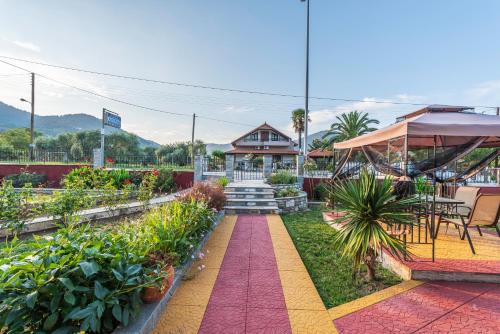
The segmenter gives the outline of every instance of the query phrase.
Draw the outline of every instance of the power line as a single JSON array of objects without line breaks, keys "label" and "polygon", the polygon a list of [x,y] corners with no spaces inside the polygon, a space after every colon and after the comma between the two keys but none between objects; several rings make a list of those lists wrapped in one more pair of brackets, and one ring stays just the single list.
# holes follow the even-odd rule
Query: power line
[{"label": "power line", "polygon": [[[36,73],[24,68],[10,63],[3,60],[0,60],[3,63],[12,66],[29,73],[34,73],[38,76],[43,78],[71,88],[77,90],[102,98],[115,102],[142,109],[147,110],[159,112],[172,115],[181,116],[192,117],[192,114],[187,114],[175,112],[167,111],[161,109],[153,108],[138,104],[114,98],[106,96],[91,90],[72,85],[62,81],[55,79],[49,77],[39,73]],[[232,124],[253,127],[255,127],[255,125],[219,119],[203,116],[196,116],[199,118]]]},{"label": "power line", "polygon": [[[24,62],[39,65],[56,68],[73,71],[92,74],[112,77],[140,81],[184,87],[206,89],[218,91],[252,94],[258,95],[282,97],[300,98],[304,98],[304,95],[299,95],[248,90],[237,89],[212,86],[168,81],[131,76],[96,71],[73,67],[52,64],[13,57],[3,56],[0,55],[1,58]],[[309,99],[338,101],[345,102],[352,102],[399,105],[426,106],[430,103],[404,102],[390,101],[370,100],[343,98],[328,97],[310,96]],[[496,108],[496,106],[484,106],[479,105],[475,106],[469,106],[475,108]],[[444,105],[440,103],[434,103],[438,104]]]}]

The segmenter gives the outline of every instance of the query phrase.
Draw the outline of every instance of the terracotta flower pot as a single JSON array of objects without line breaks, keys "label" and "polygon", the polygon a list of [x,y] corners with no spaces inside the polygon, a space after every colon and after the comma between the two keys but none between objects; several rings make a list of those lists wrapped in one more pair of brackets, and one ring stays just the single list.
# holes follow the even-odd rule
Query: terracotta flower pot
[{"label": "terracotta flower pot", "polygon": [[163,273],[167,273],[167,277],[164,277],[161,283],[161,287],[155,286],[145,287],[141,295],[142,301],[146,303],[152,303],[160,301],[167,292],[173,283],[175,271],[173,266],[170,265],[163,268],[162,271]]}]

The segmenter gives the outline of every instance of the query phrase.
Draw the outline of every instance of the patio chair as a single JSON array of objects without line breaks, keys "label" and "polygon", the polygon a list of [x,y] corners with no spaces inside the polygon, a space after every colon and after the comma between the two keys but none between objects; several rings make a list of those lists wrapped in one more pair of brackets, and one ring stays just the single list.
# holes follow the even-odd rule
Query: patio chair
[{"label": "patio chair", "polygon": [[[456,189],[454,199],[459,200],[464,202],[464,204],[446,208],[446,209],[440,212],[439,216],[444,215],[453,218],[458,218],[461,216],[465,217],[469,217],[476,198],[479,191],[478,187],[462,186]],[[482,233],[479,226],[476,227],[480,235],[482,235]],[[449,222],[446,222],[446,234],[449,226]],[[439,224],[436,233],[436,235],[439,231]]]},{"label": "patio chair", "polygon": [[[475,251],[469,232],[469,227],[474,226],[478,227],[482,226],[486,227],[495,227],[498,235],[500,238],[500,229],[498,226],[498,220],[500,212],[500,195],[480,194],[476,199],[470,214],[468,217],[460,215],[456,218],[440,216],[438,222],[438,228],[442,221],[453,224],[458,227],[459,236],[463,241],[466,236],[473,255]],[[460,233],[460,227],[463,227],[463,233]]]}]

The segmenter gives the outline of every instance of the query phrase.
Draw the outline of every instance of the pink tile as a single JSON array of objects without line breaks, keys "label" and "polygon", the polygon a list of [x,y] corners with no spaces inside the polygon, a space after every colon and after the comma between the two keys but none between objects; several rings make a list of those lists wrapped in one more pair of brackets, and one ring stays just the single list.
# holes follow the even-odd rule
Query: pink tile
[{"label": "pink tile", "polygon": [[219,334],[223,333],[228,334],[238,334],[245,333],[246,315],[245,307],[218,307],[209,304],[205,313],[205,315],[198,332],[200,334]]},{"label": "pink tile", "polygon": [[214,287],[209,301],[209,305],[218,306],[235,306],[242,307],[247,304],[247,294],[248,286],[227,286],[221,284],[217,281]]},{"label": "pink tile", "polygon": [[252,246],[250,252],[250,257],[257,256],[274,256],[274,251],[273,247],[266,244],[252,244]]},{"label": "pink tile", "polygon": [[281,286],[263,285],[250,285],[248,292],[248,307],[259,308],[286,308],[283,292]]},{"label": "pink tile", "polygon": [[223,261],[221,270],[227,269],[232,270],[244,270],[249,268],[249,256],[245,256],[231,255],[231,253],[226,252],[226,254]]},{"label": "pink tile", "polygon": [[230,250],[233,251],[236,249],[250,250],[251,245],[251,241],[249,239],[245,240],[241,240],[233,239],[231,238],[228,244],[227,250],[226,249],[226,254],[230,254],[231,252],[227,251]]},{"label": "pink tile", "polygon": [[281,288],[281,283],[278,271],[276,267],[275,269],[253,270],[250,271],[249,276],[249,285],[257,285],[278,286]]},{"label": "pink tile", "polygon": [[269,269],[273,269],[277,268],[276,260],[275,259],[274,254],[270,254],[272,255],[263,255],[265,256],[258,255],[252,256],[250,259],[250,270],[258,270]]},{"label": "pink tile", "polygon": [[229,286],[236,286],[247,287],[249,282],[249,274],[248,269],[242,270],[238,270],[224,269],[219,272],[216,282],[216,285]]},{"label": "pink tile", "polygon": [[286,309],[271,309],[247,308],[246,334],[287,334],[291,333],[291,329],[288,316]]}]

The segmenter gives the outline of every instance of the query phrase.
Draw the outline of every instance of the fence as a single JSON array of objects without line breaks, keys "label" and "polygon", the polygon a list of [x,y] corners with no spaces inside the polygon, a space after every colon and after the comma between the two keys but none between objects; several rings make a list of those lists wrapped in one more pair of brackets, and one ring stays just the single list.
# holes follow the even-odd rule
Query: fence
[{"label": "fence", "polygon": [[117,155],[107,156],[105,160],[105,167],[112,168],[129,168],[146,169],[164,167],[183,170],[192,170],[192,165],[190,157],[178,157],[163,155],[155,155]]},{"label": "fence", "polygon": [[62,151],[50,151],[38,149],[28,150],[0,149],[0,163],[37,164],[78,164],[80,163],[85,164],[92,163],[93,157],[91,152],[86,153],[80,152],[74,152],[74,153]]},{"label": "fence", "polygon": [[211,173],[215,172],[220,173],[225,172],[225,160],[226,159],[208,156],[202,158],[202,171],[205,173]]}]

